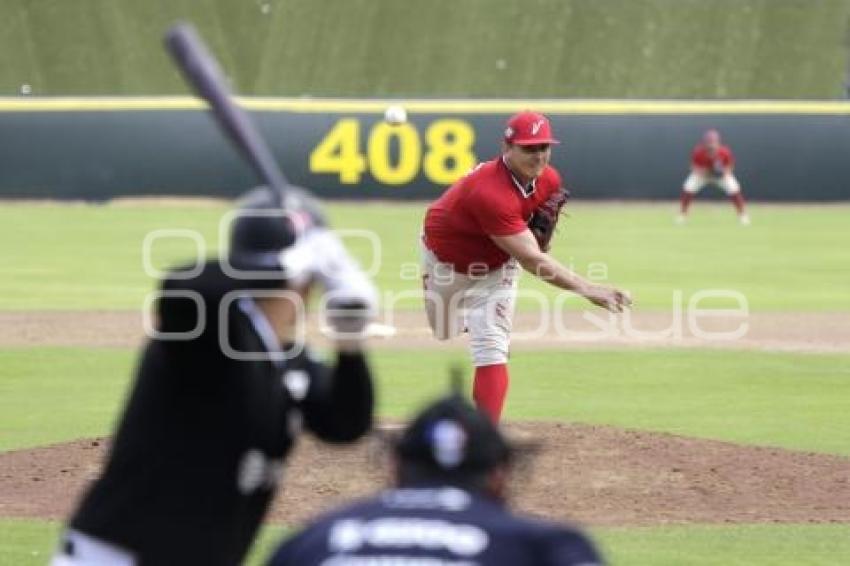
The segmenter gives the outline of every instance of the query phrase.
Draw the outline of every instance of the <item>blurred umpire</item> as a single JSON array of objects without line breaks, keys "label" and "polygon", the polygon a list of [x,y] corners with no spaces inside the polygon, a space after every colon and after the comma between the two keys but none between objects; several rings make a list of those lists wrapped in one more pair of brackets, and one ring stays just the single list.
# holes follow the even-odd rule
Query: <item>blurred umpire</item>
[{"label": "blurred umpire", "polygon": [[[375,291],[322,222],[320,213],[303,202],[289,203],[285,214],[267,188],[250,193],[231,223],[230,251],[221,258],[174,270],[162,282],[162,295],[157,304],[158,334],[145,345],[136,377],[102,474],[87,491],[69,521],[52,564],[57,565],[235,565],[242,561],[272,500],[288,454],[303,426],[325,441],[338,443],[354,441],[370,429],[373,409],[371,372],[358,344],[374,301]],[[325,367],[297,338],[306,292],[318,280],[337,298],[326,319],[341,337],[333,367]]]},{"label": "blurred umpire", "polygon": [[516,516],[505,508],[506,488],[512,450],[490,419],[456,394],[437,402],[425,409],[404,432],[394,449],[396,488],[384,491],[374,498],[350,506],[321,518],[281,546],[270,562],[270,566],[358,566],[391,564],[395,566],[496,566],[601,565],[601,559],[590,540],[576,529]]}]

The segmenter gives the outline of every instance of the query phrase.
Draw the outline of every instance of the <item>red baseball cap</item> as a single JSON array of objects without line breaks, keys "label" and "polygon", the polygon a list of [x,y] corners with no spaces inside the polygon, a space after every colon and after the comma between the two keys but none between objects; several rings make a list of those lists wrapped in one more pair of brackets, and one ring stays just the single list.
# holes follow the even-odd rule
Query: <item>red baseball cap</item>
[{"label": "red baseball cap", "polygon": [[558,144],[560,141],[552,137],[551,126],[549,120],[543,115],[535,112],[525,111],[514,115],[508,120],[504,135],[505,141],[513,144],[522,145],[551,144]]}]

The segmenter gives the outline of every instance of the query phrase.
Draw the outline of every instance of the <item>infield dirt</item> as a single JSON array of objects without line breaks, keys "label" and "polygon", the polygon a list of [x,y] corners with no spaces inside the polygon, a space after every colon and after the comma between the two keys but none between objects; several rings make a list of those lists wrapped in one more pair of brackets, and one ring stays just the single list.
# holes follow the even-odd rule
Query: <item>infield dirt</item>
[{"label": "infield dirt", "polygon": [[[685,320],[674,326],[673,316],[668,312],[651,312],[631,313],[629,319],[612,319],[613,325],[603,333],[592,320],[603,321],[597,313],[585,315],[585,311],[567,311],[558,332],[548,314],[536,312],[520,312],[516,315],[511,349],[623,347],[690,347],[812,352],[850,352],[850,312],[801,312],[751,313],[745,318],[735,315],[707,317],[698,321],[699,328],[706,334],[699,338]],[[0,311],[0,347],[24,346],[135,347],[144,339],[143,318],[140,311]],[[460,338],[447,343],[432,339],[423,313],[416,311],[398,311],[384,314],[378,320],[396,327],[396,336],[373,340],[369,347],[393,349],[442,349],[450,346],[463,347],[466,339]],[[720,334],[733,332],[743,324],[747,325],[747,333],[736,339],[723,339]],[[309,336],[311,343],[322,344],[322,338],[317,331],[315,320],[311,320]],[[681,335],[677,336],[672,328],[682,328]]]}]

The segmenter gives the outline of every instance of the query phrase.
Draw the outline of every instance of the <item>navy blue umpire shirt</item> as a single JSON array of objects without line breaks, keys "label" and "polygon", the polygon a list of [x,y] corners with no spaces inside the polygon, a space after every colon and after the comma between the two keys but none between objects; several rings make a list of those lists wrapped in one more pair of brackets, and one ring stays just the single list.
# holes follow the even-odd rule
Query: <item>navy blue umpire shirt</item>
[{"label": "navy blue umpire shirt", "polygon": [[375,497],[324,516],[284,543],[270,561],[270,566],[532,566],[593,566],[603,562],[590,540],[577,529],[547,522],[518,517],[493,500],[453,487],[424,487],[387,490]]}]

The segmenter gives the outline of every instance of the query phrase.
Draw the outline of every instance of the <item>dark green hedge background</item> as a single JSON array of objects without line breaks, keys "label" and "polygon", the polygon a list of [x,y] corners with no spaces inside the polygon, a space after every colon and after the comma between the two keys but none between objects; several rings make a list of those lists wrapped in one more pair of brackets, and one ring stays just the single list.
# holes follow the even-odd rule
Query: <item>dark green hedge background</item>
[{"label": "dark green hedge background", "polygon": [[837,98],[843,96],[849,0],[0,0],[0,95],[16,95],[26,83],[34,94],[170,94],[186,92],[159,45],[166,25],[180,18],[194,20],[221,59],[240,93],[260,95],[373,96],[619,97],[674,98]]}]

